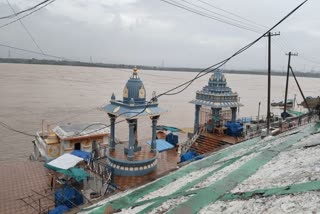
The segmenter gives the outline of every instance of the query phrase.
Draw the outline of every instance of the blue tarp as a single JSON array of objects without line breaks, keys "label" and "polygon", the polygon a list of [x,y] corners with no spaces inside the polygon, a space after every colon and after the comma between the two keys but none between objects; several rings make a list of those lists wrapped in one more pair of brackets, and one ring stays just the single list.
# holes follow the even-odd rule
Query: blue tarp
[{"label": "blue tarp", "polygon": [[175,146],[178,144],[178,136],[173,134],[174,133],[169,133],[166,137],[166,141]]},{"label": "blue tarp", "polygon": [[90,159],[91,153],[89,152],[84,151],[80,150],[75,150],[71,152],[72,155],[82,158],[86,161],[88,161]]},{"label": "blue tarp", "polygon": [[[165,140],[161,139],[157,139],[159,140],[156,140],[157,147],[156,147],[159,152],[161,152],[174,148],[174,146]],[[151,145],[151,141],[147,141],[147,144]]]},{"label": "blue tarp", "polygon": [[183,162],[191,160],[198,156],[198,153],[194,151],[190,151],[184,154],[180,157],[180,162]]},{"label": "blue tarp", "polygon": [[235,122],[226,122],[228,123],[224,125],[227,127],[227,135],[232,136],[238,137],[241,136],[241,135],[243,131],[243,127],[239,124],[241,123]]},{"label": "blue tarp", "polygon": [[181,132],[182,130],[178,128],[170,126],[158,125],[156,128],[156,130],[162,130],[174,132]]},{"label": "blue tarp", "polygon": [[67,208],[72,208],[78,205],[84,204],[83,203],[83,199],[82,195],[72,188],[67,186],[66,188],[62,189],[58,189],[55,193],[55,204],[58,208],[59,205],[63,205],[69,207]]},{"label": "blue tarp", "polygon": [[61,214],[65,213],[70,209],[66,206],[64,205],[60,205],[54,208],[54,209],[49,211],[49,214]]}]

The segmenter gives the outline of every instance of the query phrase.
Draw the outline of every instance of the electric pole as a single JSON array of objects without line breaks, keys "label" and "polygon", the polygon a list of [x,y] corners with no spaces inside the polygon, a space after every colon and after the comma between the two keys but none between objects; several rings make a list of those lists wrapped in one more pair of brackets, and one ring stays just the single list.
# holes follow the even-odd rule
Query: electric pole
[{"label": "electric pole", "polygon": [[257,123],[257,127],[259,128],[260,115],[260,111],[261,101],[259,103],[258,110]]},{"label": "electric pole", "polygon": [[299,54],[290,52],[287,54],[285,55],[288,55],[288,65],[287,69],[286,84],[285,94],[284,107],[284,111],[282,117],[284,119],[286,119],[287,113],[286,114],[287,106],[287,98],[288,92],[289,76],[290,70],[291,56],[299,56],[297,55]]},{"label": "electric pole", "polygon": [[276,33],[272,33],[270,32],[264,37],[268,37],[268,93],[267,110],[267,136],[269,135],[270,129],[270,105],[271,87],[271,38],[272,36],[276,36],[280,35],[280,32]]}]

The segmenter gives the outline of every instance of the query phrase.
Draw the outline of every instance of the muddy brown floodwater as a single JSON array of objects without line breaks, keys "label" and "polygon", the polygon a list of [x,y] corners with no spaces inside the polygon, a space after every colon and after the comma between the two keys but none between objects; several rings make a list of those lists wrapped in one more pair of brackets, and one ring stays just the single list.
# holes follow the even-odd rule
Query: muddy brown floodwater
[{"label": "muddy brown floodwater", "polygon": [[[117,99],[122,99],[123,88],[131,74],[131,70],[101,68],[66,66],[38,65],[12,64],[0,64],[0,121],[16,129],[32,134],[41,129],[42,120],[53,128],[56,124],[79,123],[92,123],[97,122],[110,123],[106,114],[99,110],[100,106],[109,102],[111,94],[115,93]],[[259,100],[261,102],[261,114],[266,115],[267,76],[250,75],[226,74],[228,86],[238,93],[244,106],[240,110],[240,116],[257,116]],[[182,128],[193,126],[194,114],[194,106],[188,102],[194,98],[196,90],[201,90],[208,80],[210,76],[205,76],[195,82],[186,90],[176,96],[163,96],[158,99],[161,107],[168,109],[168,112],[162,115],[158,124],[170,125]],[[0,125],[0,162],[8,162],[27,159],[32,150],[32,137],[8,130]],[[143,80],[147,93],[147,99],[150,99],[153,91],[159,94],[194,77],[197,73],[185,72],[153,71],[139,70],[139,76]],[[298,78],[306,96],[320,96],[320,79],[312,78]],[[272,77],[272,100],[282,100],[284,96],[285,77]],[[151,122],[149,118],[143,118],[139,123],[139,138],[151,137]],[[126,140],[128,131],[127,124],[121,123],[117,125],[116,136],[122,140]],[[298,102],[303,101],[293,79],[290,79],[289,94],[288,98],[293,98],[296,93]]]}]

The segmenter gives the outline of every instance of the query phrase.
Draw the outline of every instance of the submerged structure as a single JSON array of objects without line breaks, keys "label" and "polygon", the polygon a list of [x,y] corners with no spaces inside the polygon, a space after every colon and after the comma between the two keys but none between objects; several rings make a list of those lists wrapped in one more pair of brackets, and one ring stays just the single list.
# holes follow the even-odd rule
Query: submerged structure
[{"label": "submerged structure", "polygon": [[[214,128],[217,127],[223,126],[227,120],[236,121],[237,117],[237,109],[243,105],[239,101],[238,95],[236,92],[232,92],[231,88],[227,86],[227,82],[225,77],[221,70],[216,70],[211,76],[208,82],[208,85],[204,86],[202,90],[196,92],[196,98],[190,102],[195,104],[195,111],[194,132],[198,131],[200,127],[205,127],[209,132],[213,132]],[[228,111],[231,111],[231,117],[227,117]],[[228,110],[223,112],[226,108]]]},{"label": "submerged structure", "polygon": [[66,125],[60,125],[55,127],[51,130],[44,131],[36,133],[35,139],[33,142],[34,146],[34,150],[31,156],[34,160],[42,159],[46,161],[51,160],[60,156],[64,154],[73,152],[75,150],[81,150],[87,152],[92,152],[96,148],[101,146],[106,147],[109,143],[109,138],[110,130],[103,125],[81,124],[70,124]]},{"label": "submerged structure", "polygon": [[[107,154],[107,165],[112,168],[115,175],[130,176],[139,176],[147,174],[151,172],[156,168],[158,155],[156,137],[156,125],[161,113],[165,112],[165,110],[158,107],[158,101],[155,96],[149,103],[146,99],[146,91],[143,83],[139,77],[137,68],[134,68],[132,75],[124,87],[122,100],[117,100],[113,93],[111,97],[110,104],[106,105],[102,109],[107,112],[110,118],[110,124],[111,138],[109,147],[109,151]],[[152,137],[150,148],[146,150],[145,147],[141,147],[138,142],[138,118],[146,116],[150,117],[152,126],[152,133],[149,133]],[[122,145],[118,145],[119,149],[115,148],[117,147],[115,140],[115,123],[118,118],[122,118],[127,121],[129,128],[129,142],[127,146],[123,148]]]}]

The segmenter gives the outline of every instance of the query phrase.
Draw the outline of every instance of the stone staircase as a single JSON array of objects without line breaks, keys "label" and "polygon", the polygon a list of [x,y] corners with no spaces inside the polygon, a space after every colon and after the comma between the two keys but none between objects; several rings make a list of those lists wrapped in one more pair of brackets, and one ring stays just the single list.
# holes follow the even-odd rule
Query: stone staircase
[{"label": "stone staircase", "polygon": [[197,139],[195,141],[190,148],[191,151],[194,151],[201,155],[206,153],[210,153],[221,149],[224,147],[232,144],[227,143],[209,136],[203,135],[199,135]]}]

